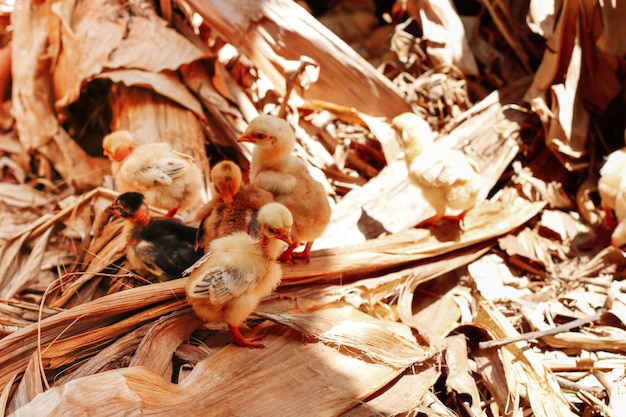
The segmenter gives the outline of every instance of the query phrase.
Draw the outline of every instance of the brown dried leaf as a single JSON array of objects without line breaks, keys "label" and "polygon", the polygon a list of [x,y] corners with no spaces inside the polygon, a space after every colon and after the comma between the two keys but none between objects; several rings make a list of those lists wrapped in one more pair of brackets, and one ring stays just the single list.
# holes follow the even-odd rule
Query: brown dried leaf
[{"label": "brown dried leaf", "polygon": [[463,23],[451,2],[446,2],[426,0],[412,0],[405,2],[408,13],[420,22],[426,46],[425,52],[434,61],[432,67],[454,65],[467,75],[478,74],[478,68],[468,42]]},{"label": "brown dried leaf", "polygon": [[448,391],[452,391],[458,407],[461,408],[461,403],[466,402],[474,415],[481,415],[480,397],[475,380],[472,378],[470,366],[468,362],[468,351],[465,334],[460,335],[450,336],[445,339],[446,345],[445,359],[447,372],[446,381],[446,387]]},{"label": "brown dried leaf", "polygon": [[42,381],[40,367],[39,352],[35,351],[32,355],[20,382],[15,392],[12,397],[8,407],[8,411],[11,412],[30,402],[39,394],[44,393],[44,382]]},{"label": "brown dried leaf", "polygon": [[202,325],[202,321],[194,315],[193,311],[189,309],[183,309],[162,317],[152,323],[152,326],[143,339],[137,348],[128,366],[144,366],[167,380],[172,380],[173,369],[172,368],[172,356],[177,347],[185,340],[189,338],[192,332],[197,328]]},{"label": "brown dried leaf", "polygon": [[196,365],[192,372],[179,384],[173,384],[143,367],[130,367],[81,378],[47,391],[18,410],[26,415],[51,416],[60,413],[70,416],[87,413],[94,417],[124,413],[183,413],[189,417],[204,416],[209,408],[214,415],[231,415],[235,403],[238,413],[263,416],[278,415],[295,415],[302,412],[302,404],[307,403],[307,412],[320,417],[334,417],[353,407],[355,403],[364,400],[399,375],[397,370],[379,363],[371,363],[338,351],[321,343],[302,343],[301,335],[277,326],[258,326],[256,331],[265,332],[264,342],[266,347],[262,350],[243,349],[235,346],[227,346]]},{"label": "brown dried leaf", "polygon": [[415,363],[421,363],[438,353],[429,346],[421,346],[412,335],[409,327],[396,322],[374,318],[350,306],[344,306],[329,306],[307,314],[288,314],[258,313],[261,317],[269,319],[288,326],[308,337],[314,338],[332,346],[343,347],[354,353],[357,358],[362,356],[378,363],[382,363],[399,369],[403,369]]},{"label": "brown dried leaf", "polygon": [[[306,99],[318,99],[350,107],[354,107],[367,114],[386,116],[390,118],[404,111],[410,111],[410,107],[401,97],[393,84],[350,47],[315,18],[292,1],[274,0],[260,3],[241,0],[231,2],[227,5],[217,0],[192,0],[188,2],[192,9],[204,18],[205,22],[242,53],[270,80],[275,90],[284,95],[286,87],[285,63],[289,60],[295,60],[304,55],[323,65],[319,80],[306,91]],[[317,36],[307,36],[313,32]],[[380,106],[380,101],[386,105]]]},{"label": "brown dried leaf", "polygon": [[[550,417],[558,415],[564,417],[575,416],[559,387],[553,374],[542,365],[542,356],[528,349],[523,349],[516,345],[510,344],[498,349],[505,371],[505,381],[500,381],[509,387],[508,393],[523,394],[530,403],[533,414],[538,417]],[[490,303],[480,299],[478,313],[475,321],[477,325],[489,330],[495,337],[500,338],[517,335],[517,332],[503,315]],[[519,400],[504,404],[503,410],[516,411],[519,404]]]},{"label": "brown dried leaf", "polygon": [[115,2],[97,1],[86,3],[57,2],[52,8],[51,19],[57,20],[61,30],[59,39],[52,39],[51,47],[58,52],[53,73],[58,108],[65,107],[77,99],[85,82],[100,74],[106,69],[139,69],[154,73],[159,73],[166,70],[176,70],[182,65],[202,58],[208,55],[208,51],[199,49],[196,45],[168,26],[166,21],[157,15],[151,2],[141,1],[124,4]]}]

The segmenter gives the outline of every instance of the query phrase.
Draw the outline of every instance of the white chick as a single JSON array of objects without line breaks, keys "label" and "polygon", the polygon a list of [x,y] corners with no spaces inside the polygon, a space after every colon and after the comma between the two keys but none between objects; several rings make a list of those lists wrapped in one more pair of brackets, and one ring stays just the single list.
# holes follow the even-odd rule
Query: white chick
[{"label": "white chick", "polygon": [[282,276],[282,269],[276,260],[285,247],[284,243],[291,244],[290,236],[293,220],[290,211],[281,204],[273,202],[263,206],[258,214],[262,236],[257,242],[245,232],[238,232],[213,240],[204,256],[182,274],[187,277],[186,292],[187,298],[197,316],[207,322],[221,319],[225,321],[233,335],[235,344],[243,347],[264,348],[262,344],[253,343],[256,339],[245,339],[237,328],[257,306],[261,298],[271,293],[280,283]]},{"label": "white chick", "polygon": [[201,171],[191,156],[173,150],[168,143],[149,143],[141,145],[136,145],[130,132],[123,130],[110,133],[104,137],[102,143],[104,154],[112,161],[111,168],[114,178],[116,189],[121,192],[135,191],[144,194],[147,205],[167,210],[166,217],[172,217],[179,211],[184,211],[195,207],[200,200],[203,184]]},{"label": "white chick", "polygon": [[[597,186],[601,201],[601,206],[605,213],[605,223],[611,230],[617,226],[617,222],[621,220],[616,209],[616,198],[619,193],[626,189],[626,147],[610,153],[607,157],[605,162],[599,172],[600,176]],[[622,218],[626,217],[625,212]]]},{"label": "white chick", "polygon": [[[295,143],[295,135],[290,125],[283,119],[270,115],[260,115],[253,119],[238,140],[240,142],[249,142],[255,145],[250,167],[250,182],[255,185],[272,193],[275,201],[282,203],[291,211],[295,222],[292,231],[292,243],[279,259],[283,261],[301,258],[308,262],[313,241],[324,232],[330,220],[331,208],[323,185],[314,179],[309,172],[305,163],[293,154]],[[299,243],[306,243],[302,253],[292,252]]]},{"label": "white chick", "polygon": [[469,209],[475,206],[483,185],[482,179],[478,172],[478,165],[461,151],[443,146],[434,141],[432,132],[424,120],[414,113],[407,112],[394,117],[392,121],[392,126],[397,132],[402,147],[412,183],[421,188],[425,199],[432,205],[436,212],[434,216],[424,221],[419,225],[426,225],[442,218],[461,220]]},{"label": "white chick", "polygon": [[273,201],[272,193],[250,184],[242,184],[242,172],[238,165],[231,161],[225,160],[216,164],[211,171],[211,181],[215,191],[214,196],[197,216],[201,221],[196,239],[196,248],[206,249],[212,240],[232,233],[236,231],[244,231],[256,238],[260,238],[260,231],[257,217],[259,209],[265,204]]}]

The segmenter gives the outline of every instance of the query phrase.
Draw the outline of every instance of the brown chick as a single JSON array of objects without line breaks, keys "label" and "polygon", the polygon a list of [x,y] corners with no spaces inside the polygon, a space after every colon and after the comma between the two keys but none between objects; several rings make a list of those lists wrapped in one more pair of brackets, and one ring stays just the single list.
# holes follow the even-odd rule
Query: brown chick
[{"label": "brown chick", "polygon": [[136,146],[132,134],[124,130],[113,132],[104,137],[102,144],[104,153],[112,162],[111,168],[114,178],[116,189],[121,192],[133,191],[142,193],[145,197],[148,206],[161,208],[167,210],[166,217],[172,217],[179,211],[184,211],[195,207],[200,199],[203,185],[202,174],[191,156],[173,150],[168,143],[151,143]]},{"label": "brown chick", "polygon": [[182,274],[187,277],[186,291],[187,299],[197,316],[207,322],[221,319],[225,321],[234,337],[234,343],[242,347],[263,348],[262,344],[253,343],[256,339],[245,339],[237,328],[258,305],[261,298],[271,293],[280,283],[282,276],[282,270],[276,260],[285,247],[284,243],[291,244],[290,236],[293,220],[289,210],[281,204],[273,202],[263,206],[258,214],[262,237],[257,242],[245,232],[238,232],[213,240],[204,256]]},{"label": "brown chick", "polygon": [[420,187],[426,200],[432,205],[436,212],[433,217],[424,221],[419,225],[426,225],[442,218],[461,220],[469,209],[475,206],[483,186],[483,182],[478,170],[477,164],[461,151],[443,146],[434,142],[432,132],[424,125],[425,121],[413,113],[404,113],[392,119],[392,126],[398,134],[409,172],[409,177],[413,184]]},{"label": "brown chick", "polygon": [[[304,161],[293,155],[295,144],[295,135],[290,125],[283,119],[270,115],[260,115],[253,119],[238,140],[240,142],[249,142],[255,145],[250,167],[250,182],[255,185],[272,193],[274,200],[283,204],[291,211],[294,221],[292,232],[292,243],[280,258],[281,261],[292,260],[297,257],[309,261],[311,248],[314,240],[322,235],[330,220],[331,208],[324,187],[311,176]],[[294,250],[299,243],[306,243],[303,252],[295,254]]]},{"label": "brown chick", "polygon": [[238,165],[231,161],[224,160],[215,165],[211,171],[211,180],[215,191],[214,196],[198,216],[201,221],[196,239],[196,249],[206,249],[212,240],[232,233],[236,231],[243,231],[249,233],[255,238],[260,238],[260,226],[257,219],[258,210],[265,204],[274,200],[272,194],[251,184],[242,185],[242,172]]}]

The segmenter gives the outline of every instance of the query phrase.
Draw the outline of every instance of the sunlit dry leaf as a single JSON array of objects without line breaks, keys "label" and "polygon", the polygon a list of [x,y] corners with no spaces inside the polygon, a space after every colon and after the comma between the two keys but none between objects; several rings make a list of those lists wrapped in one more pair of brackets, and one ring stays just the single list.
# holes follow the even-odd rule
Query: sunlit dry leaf
[{"label": "sunlit dry leaf", "polygon": [[488,254],[475,261],[468,265],[468,272],[476,284],[477,288],[485,299],[495,302],[502,300],[516,300],[530,295],[531,291],[528,287],[529,282],[528,278],[515,275],[506,264],[501,257],[495,254]]},{"label": "sunlit dry leaf", "polygon": [[455,284],[458,283],[458,275],[455,270],[420,285],[416,287],[413,303],[414,313],[411,318],[411,324],[421,331],[433,336],[444,338],[463,321],[463,310],[455,300],[454,293]]},{"label": "sunlit dry leaf", "polygon": [[569,214],[561,211],[551,210],[544,210],[539,225],[539,233],[544,236],[556,239],[564,243],[570,243],[575,239],[578,234],[577,221]]},{"label": "sunlit dry leaf", "polygon": [[546,259],[542,259],[541,254],[537,253],[536,249],[540,249],[535,236],[529,229],[523,229],[517,236],[507,235],[499,240],[499,246],[507,253],[509,261],[521,268],[540,275],[545,275],[545,270],[550,266],[545,263]]},{"label": "sunlit dry leaf", "polygon": [[34,352],[30,360],[23,376],[9,404],[8,409],[11,412],[24,405],[29,403],[36,396],[44,392],[44,383],[41,376],[39,359],[40,357],[39,352]]},{"label": "sunlit dry leaf", "polygon": [[136,86],[146,88],[152,88],[156,92],[161,95],[168,98],[191,111],[201,120],[205,119],[202,106],[195,96],[190,93],[180,81],[177,77],[169,73],[154,73],[133,69],[122,69],[118,70],[111,70],[97,74],[94,78],[105,78],[117,83],[122,83],[127,86]]},{"label": "sunlit dry leaf", "polygon": [[[234,346],[227,346],[199,363],[182,383],[174,385],[143,367],[131,367],[93,375],[72,381],[63,386],[50,389],[20,409],[22,413],[51,416],[61,412],[71,415],[85,410],[95,417],[127,412],[164,413],[185,409],[185,413],[191,417],[206,415],[207,408],[217,415],[228,415],[235,403],[240,413],[261,415],[296,414],[302,412],[302,401],[306,401],[308,412],[321,417],[333,417],[348,409],[371,395],[400,373],[396,369],[379,364],[367,362],[342,353],[321,343],[303,343],[300,335],[276,326],[262,326],[257,330],[267,332],[264,337],[265,349],[252,351]],[[284,390],[289,387],[292,395],[273,395]],[[109,405],[102,408],[102,401]],[[186,407],[193,402],[195,407]],[[151,390],[144,390],[147,384]],[[252,395],[256,401],[249,401]]]},{"label": "sunlit dry leaf", "polygon": [[478,73],[478,68],[468,44],[467,37],[462,23],[452,3],[448,1],[412,0],[406,3],[407,12],[420,22],[423,32],[424,39],[428,41],[425,51],[435,61],[433,66],[440,66],[453,65],[460,68],[462,72],[468,75]]},{"label": "sunlit dry leaf", "polygon": [[472,377],[470,367],[468,363],[468,350],[466,342],[466,337],[463,333],[459,335],[450,336],[445,339],[446,343],[445,359],[447,372],[446,379],[446,386],[448,390],[453,392],[458,408],[463,409],[461,403],[466,402],[475,415],[481,415],[480,398],[476,383]]},{"label": "sunlit dry leaf", "polygon": [[441,373],[439,369],[428,362],[422,366],[413,366],[402,375],[398,380],[394,381],[392,386],[345,413],[340,417],[372,417],[377,414],[388,415],[398,415],[403,413],[418,412],[440,416],[445,415],[444,407],[437,403],[433,403],[433,396],[428,387],[434,385]]},{"label": "sunlit dry leaf", "polygon": [[[319,99],[357,108],[364,113],[389,117],[410,110],[409,106],[400,96],[391,82],[377,71],[359,55],[321,23],[302,8],[293,2],[276,0],[260,2],[237,1],[225,6],[223,2],[214,0],[192,0],[187,2],[212,27],[251,60],[257,68],[270,79],[275,89],[283,94],[285,89],[285,76],[282,70],[284,61],[306,55],[323,66],[318,81],[310,86],[304,97],[308,99]],[[386,106],[379,106],[377,102],[384,102]],[[306,36],[313,33],[317,36]]]},{"label": "sunlit dry leaf", "polygon": [[550,0],[531,0],[529,3],[529,8],[527,18],[526,20],[529,28],[539,35],[547,39],[552,38],[555,25],[557,10],[557,2]]},{"label": "sunlit dry leaf", "polygon": [[175,70],[182,65],[207,56],[208,52],[201,49],[167,25],[167,22],[158,17],[151,2],[145,1],[132,2],[127,4],[100,1],[87,3],[77,3],[59,2],[54,4],[51,17],[60,21],[61,34],[58,42],[62,43],[62,47],[55,48],[59,54],[55,58],[54,84],[57,98],[56,107],[65,107],[76,100],[84,83],[96,75],[100,74],[106,69],[142,69],[148,72],[158,73],[167,70]]},{"label": "sunlit dry leaf", "polygon": [[[188,339],[193,331],[202,324],[201,320],[194,316],[193,312],[190,309],[178,311],[159,319],[154,322],[151,329],[147,332],[134,354],[128,366],[142,366],[146,367],[167,380],[172,380],[173,369],[172,368],[172,356],[177,347],[185,340]],[[190,320],[190,316],[196,320]]]},{"label": "sunlit dry leaf", "polygon": [[305,314],[282,314],[260,313],[261,316],[291,327],[309,337],[317,339],[332,346],[344,347],[357,357],[363,356],[371,360],[402,369],[412,364],[422,362],[433,356],[437,352],[429,346],[421,346],[412,335],[409,327],[399,323],[375,318],[360,312],[351,306],[340,306],[323,308],[314,312]]},{"label": "sunlit dry leaf", "polygon": [[14,382],[18,375],[16,373],[14,376],[3,389],[1,394],[0,395],[0,410],[3,414],[7,415],[7,406],[9,399],[9,392],[12,387]]},{"label": "sunlit dry leaf", "polygon": [[151,327],[153,327],[153,323],[148,323],[121,336],[108,346],[103,348],[96,354],[82,363],[76,368],[62,375],[57,378],[54,385],[61,385],[73,380],[82,378],[105,370],[118,368],[123,366],[127,366],[132,356],[140,343]]},{"label": "sunlit dry leaf", "polygon": [[[509,392],[519,394],[524,393],[531,406],[534,415],[538,417],[565,416],[575,416],[560,390],[554,376],[541,362],[541,357],[528,349],[522,349],[514,345],[508,345],[499,349],[505,368],[506,382],[509,386]],[[496,310],[494,305],[486,301],[480,301],[476,323],[488,329],[498,338],[518,334],[502,314]],[[507,410],[515,410],[517,402],[513,402],[513,408],[503,408]]]},{"label": "sunlit dry leaf", "polygon": [[610,391],[610,405],[611,409],[615,415],[619,415],[626,406],[626,379],[620,378],[613,386]]},{"label": "sunlit dry leaf", "polygon": [[563,184],[555,181],[546,182],[535,176],[529,167],[523,167],[519,161],[513,161],[513,167],[515,174],[513,178],[514,183],[519,185],[521,193],[532,201],[537,201],[542,200],[548,202],[551,208],[569,208],[573,207],[573,203],[563,188]]},{"label": "sunlit dry leaf", "polygon": [[53,201],[51,196],[39,191],[31,186],[23,184],[18,184],[4,183],[0,183],[0,200],[5,204],[12,206],[21,208],[40,207],[45,205]]},{"label": "sunlit dry leaf", "polygon": [[12,277],[10,281],[0,289],[0,297],[5,298],[10,298],[14,296],[22,289],[37,278],[38,272],[39,274],[44,252],[53,229],[51,228],[34,241],[30,254],[26,258]]}]

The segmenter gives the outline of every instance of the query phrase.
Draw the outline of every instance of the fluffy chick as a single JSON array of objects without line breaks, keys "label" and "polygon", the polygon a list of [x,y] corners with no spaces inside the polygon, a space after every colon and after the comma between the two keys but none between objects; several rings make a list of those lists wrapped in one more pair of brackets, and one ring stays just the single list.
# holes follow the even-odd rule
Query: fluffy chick
[{"label": "fluffy chick", "polygon": [[188,280],[186,286],[187,299],[198,317],[207,322],[221,319],[225,321],[233,335],[235,344],[243,347],[264,348],[262,344],[253,343],[257,339],[245,339],[237,328],[257,306],[261,298],[271,293],[280,283],[282,276],[282,269],[275,261],[285,247],[284,243],[291,244],[290,236],[293,220],[290,211],[281,204],[273,202],[263,206],[258,213],[262,236],[257,242],[245,232],[238,232],[213,240],[210,244],[207,253],[184,273]]},{"label": "fluffy chick", "polygon": [[265,204],[274,200],[272,194],[251,184],[242,184],[242,173],[240,167],[232,161],[225,160],[216,164],[211,171],[211,180],[215,193],[212,199],[198,215],[201,220],[196,241],[196,249],[206,249],[212,240],[232,233],[236,231],[243,231],[249,233],[255,238],[260,238],[260,227],[257,217],[259,209]]},{"label": "fluffy chick", "polygon": [[144,197],[141,193],[133,192],[127,192],[118,196],[114,202],[105,209],[108,213],[127,220],[123,230],[127,241],[127,259],[134,268],[142,273],[150,273],[162,281],[182,277],[182,272],[199,259],[202,253],[194,250],[194,241],[197,232],[196,228],[184,225],[178,219],[164,218],[151,218],[148,207],[144,201]]},{"label": "fluffy chick", "polygon": [[167,210],[166,217],[173,217],[177,212],[191,209],[199,202],[203,185],[201,172],[191,156],[175,151],[171,147],[168,143],[149,143],[136,146],[133,136],[129,131],[119,130],[105,136],[102,143],[104,154],[112,161],[111,168],[114,178],[116,189],[121,192],[134,191],[144,194],[147,204],[151,206]]},{"label": "fluffy chick", "polygon": [[432,133],[424,120],[413,113],[403,113],[392,119],[392,126],[397,132],[404,154],[409,173],[409,177],[413,184],[421,188],[425,199],[432,205],[436,212],[435,216],[422,222],[421,225],[429,224],[441,218],[462,219],[467,211],[476,205],[483,183],[482,179],[478,172],[478,165],[461,151],[439,145],[433,139]]},{"label": "fluffy chick", "polygon": [[605,213],[605,222],[608,228],[613,229],[617,226],[617,222],[620,220],[616,208],[617,204],[616,199],[618,194],[626,192],[626,147],[615,151],[609,154],[599,172],[600,176],[597,186],[601,201],[601,206]]},{"label": "fluffy chick", "polygon": [[[290,125],[283,119],[270,115],[260,115],[253,119],[238,140],[240,142],[248,142],[255,145],[250,166],[250,182],[255,185],[272,193],[274,200],[283,204],[291,211],[294,221],[292,232],[292,243],[279,259],[283,261],[299,258],[309,261],[311,248],[314,240],[322,235],[330,220],[331,208],[323,185],[314,179],[309,172],[305,163],[293,154],[295,143],[295,135]],[[305,249],[300,253],[293,252],[299,243],[305,243]]]}]

